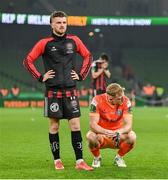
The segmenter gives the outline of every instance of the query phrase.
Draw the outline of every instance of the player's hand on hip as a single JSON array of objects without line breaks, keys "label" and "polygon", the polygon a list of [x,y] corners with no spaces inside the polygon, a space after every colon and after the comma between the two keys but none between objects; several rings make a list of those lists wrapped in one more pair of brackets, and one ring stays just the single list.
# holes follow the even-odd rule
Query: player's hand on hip
[{"label": "player's hand on hip", "polygon": [[77,73],[73,70],[71,72],[71,76],[73,80],[79,80],[79,77]]},{"label": "player's hand on hip", "polygon": [[43,82],[44,82],[49,79],[51,79],[55,77],[55,72],[52,70],[50,70],[46,72],[43,76]]}]

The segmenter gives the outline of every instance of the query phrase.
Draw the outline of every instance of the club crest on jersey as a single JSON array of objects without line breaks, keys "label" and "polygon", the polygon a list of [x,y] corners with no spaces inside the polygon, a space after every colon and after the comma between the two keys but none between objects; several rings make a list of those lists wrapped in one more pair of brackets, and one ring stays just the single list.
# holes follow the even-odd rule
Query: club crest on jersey
[{"label": "club crest on jersey", "polygon": [[50,110],[53,112],[57,112],[59,110],[59,106],[58,103],[52,103],[50,106]]},{"label": "club crest on jersey", "polygon": [[73,44],[71,43],[67,43],[66,46],[66,53],[69,54],[70,54],[74,52],[73,49]]},{"label": "club crest on jersey", "polygon": [[119,108],[116,112],[117,115],[121,115],[122,113],[122,112]]}]

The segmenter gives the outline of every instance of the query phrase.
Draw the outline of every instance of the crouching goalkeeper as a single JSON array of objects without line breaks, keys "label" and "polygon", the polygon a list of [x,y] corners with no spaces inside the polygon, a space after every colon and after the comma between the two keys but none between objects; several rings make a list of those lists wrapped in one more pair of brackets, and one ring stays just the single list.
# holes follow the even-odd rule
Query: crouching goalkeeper
[{"label": "crouching goalkeeper", "polygon": [[95,96],[91,102],[90,123],[90,130],[86,135],[89,145],[90,150],[94,157],[92,164],[93,168],[97,168],[101,166],[101,158],[100,149],[108,148],[115,149],[119,149],[117,154],[114,159],[114,163],[119,167],[126,167],[125,161],[123,160],[123,156],[127,153],[133,148],[136,141],[136,135],[134,131],[132,131],[132,119],[131,104],[129,99],[124,94],[124,89],[120,85],[116,83],[111,83],[106,89],[106,93],[99,95]]}]

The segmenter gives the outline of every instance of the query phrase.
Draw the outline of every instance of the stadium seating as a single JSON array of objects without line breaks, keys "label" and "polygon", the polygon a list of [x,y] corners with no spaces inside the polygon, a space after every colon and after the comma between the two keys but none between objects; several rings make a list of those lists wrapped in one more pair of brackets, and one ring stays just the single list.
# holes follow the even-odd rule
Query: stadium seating
[{"label": "stadium seating", "polygon": [[134,70],[134,72],[138,79],[140,79],[144,84],[147,83],[151,83],[157,86],[158,85],[162,86],[165,88],[167,88],[166,84],[167,80],[168,72],[167,74],[168,60],[168,53],[167,48],[151,48],[146,49],[142,48],[134,48],[136,49],[131,48],[129,49],[124,49],[123,53],[123,57],[122,60],[124,64],[130,64]]}]

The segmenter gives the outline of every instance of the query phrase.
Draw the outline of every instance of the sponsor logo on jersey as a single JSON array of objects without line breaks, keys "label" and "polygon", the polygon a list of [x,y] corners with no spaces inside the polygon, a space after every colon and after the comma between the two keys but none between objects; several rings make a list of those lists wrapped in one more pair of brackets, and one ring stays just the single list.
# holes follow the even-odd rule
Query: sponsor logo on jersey
[{"label": "sponsor logo on jersey", "polygon": [[66,46],[66,53],[69,54],[70,54],[74,52],[73,49],[73,44],[71,43],[67,43]]},{"label": "sponsor logo on jersey", "polygon": [[57,49],[53,46],[51,49],[51,51],[57,51]]}]

